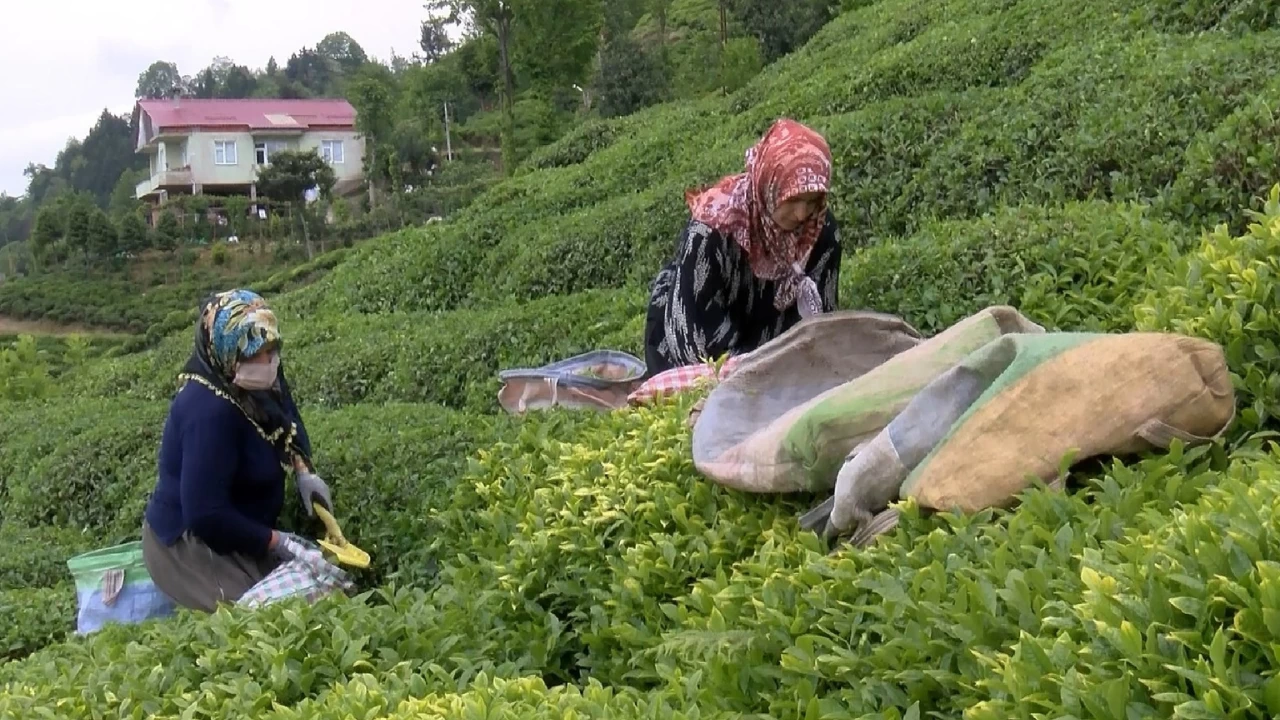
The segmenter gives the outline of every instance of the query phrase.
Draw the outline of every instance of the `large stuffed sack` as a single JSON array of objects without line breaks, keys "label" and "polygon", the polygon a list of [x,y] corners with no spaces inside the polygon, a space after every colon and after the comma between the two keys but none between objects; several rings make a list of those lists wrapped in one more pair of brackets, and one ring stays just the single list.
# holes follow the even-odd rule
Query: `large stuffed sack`
[{"label": "large stuffed sack", "polygon": [[913,498],[924,509],[969,512],[1010,505],[1018,494],[1035,482],[1056,483],[1064,459],[1082,460],[1103,455],[1126,455],[1169,447],[1175,438],[1192,445],[1212,441],[1227,429],[1235,414],[1235,398],[1224,353],[1218,345],[1202,339],[1159,333],[1108,334],[1056,333],[1037,335],[1010,335],[990,342],[923,388],[894,420],[840,469],[826,533],[833,536],[855,530],[855,544],[870,540],[869,525],[879,532],[892,526],[891,522],[872,523],[872,517],[896,499]]},{"label": "large stuffed sack", "polygon": [[739,361],[733,372],[709,394],[694,427],[692,451],[698,471],[722,485],[749,492],[770,493],[828,490],[834,486],[839,468],[850,452],[884,428],[922,387],[975,350],[1005,333],[1040,333],[1044,330],[1009,307],[990,307],[925,340],[901,318],[870,312],[839,312],[807,320]]}]

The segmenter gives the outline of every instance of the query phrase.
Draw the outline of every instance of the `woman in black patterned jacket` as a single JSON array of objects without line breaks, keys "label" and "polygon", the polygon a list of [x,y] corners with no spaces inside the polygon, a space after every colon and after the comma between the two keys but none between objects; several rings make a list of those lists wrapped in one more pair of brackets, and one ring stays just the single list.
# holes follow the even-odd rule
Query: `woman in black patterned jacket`
[{"label": "woman in black patterned jacket", "polygon": [[645,332],[646,377],[677,367],[750,352],[794,326],[801,318],[837,309],[838,278],[842,254],[836,221],[826,204],[832,163],[827,143],[819,134],[794,121],[782,119],[746,154],[746,172],[727,177],[708,189],[685,194],[692,215],[679,240],[675,257],[660,271],[652,286]]}]

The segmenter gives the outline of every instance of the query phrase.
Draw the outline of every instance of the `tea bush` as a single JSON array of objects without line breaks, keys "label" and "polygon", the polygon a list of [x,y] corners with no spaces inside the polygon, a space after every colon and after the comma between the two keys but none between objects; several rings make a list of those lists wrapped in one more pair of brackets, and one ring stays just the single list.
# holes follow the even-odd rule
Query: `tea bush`
[{"label": "tea bush", "polygon": [[854,254],[841,278],[842,303],[900,315],[923,331],[933,334],[987,306],[1010,304],[1046,328],[1075,331],[1125,331],[1133,328],[1132,303],[1146,296],[1149,268],[1170,266],[1192,242],[1192,234],[1180,225],[1158,220],[1144,207],[1095,202],[1072,203],[1054,210],[1034,206],[1006,209],[976,220],[934,222],[907,239],[892,238]]},{"label": "tea bush", "polygon": [[16,590],[30,588],[48,588],[72,579],[66,562],[71,556],[93,549],[102,540],[100,536],[71,528],[53,527],[28,528],[5,522],[0,529],[0,591]]},{"label": "tea bush", "polygon": [[[1225,120],[1212,133],[1198,137],[1187,149],[1185,168],[1163,203],[1165,211],[1183,221],[1205,220],[1226,221],[1234,231],[1240,229],[1246,219],[1241,210],[1261,209],[1251,199],[1265,194],[1266,190],[1280,175],[1280,84],[1279,80],[1273,82]],[[1249,197],[1251,203],[1237,208],[1240,197]]]},{"label": "tea bush", "polygon": [[1255,431],[1272,425],[1280,415],[1280,349],[1277,345],[1280,321],[1275,312],[1280,294],[1280,184],[1272,187],[1262,211],[1247,211],[1253,221],[1243,233],[1233,236],[1225,225],[1205,234],[1199,250],[1186,256],[1174,268],[1152,273],[1152,291],[1136,309],[1137,325],[1140,330],[1168,331],[1207,338],[1224,346],[1241,408],[1239,418],[1243,429]]},{"label": "tea bush", "polygon": [[[821,697],[822,717],[866,717],[910,708],[921,717],[1036,717],[1038,713],[1112,718],[1118,706],[1140,717],[1170,717],[1182,694],[1205,697],[1198,674],[1187,672],[1209,657],[1208,643],[1193,642],[1178,629],[1190,622],[1221,630],[1245,656],[1263,658],[1270,654],[1266,639],[1250,640],[1231,630],[1231,614],[1262,595],[1241,588],[1208,595],[1206,584],[1218,572],[1223,585],[1244,581],[1270,552],[1275,529],[1269,506],[1279,489],[1275,445],[1254,458],[1242,453],[1225,472],[1227,456],[1206,446],[1128,465],[1117,463],[1073,494],[1028,490],[1017,511],[924,517],[908,503],[902,526],[872,549],[828,555],[814,537],[780,537],[729,577],[699,583],[679,605],[682,629],[669,633],[654,653],[657,671],[674,683],[698,673],[709,696],[723,698],[737,711],[796,717],[815,694]],[[1206,565],[1184,576],[1165,560],[1188,557],[1171,527],[1200,524],[1196,554]],[[1099,574],[1129,572],[1136,586],[1122,597]],[[1215,608],[1212,618],[1197,614],[1195,597]],[[1245,513],[1224,510],[1250,501],[1258,510]],[[1262,683],[1239,667],[1238,682]],[[1132,617],[1124,627],[1105,609]],[[1261,717],[1257,709],[1237,716]],[[1093,667],[1108,669],[1091,678]]]},{"label": "tea bush", "polygon": [[51,587],[34,587],[0,590],[0,662],[22,658],[44,647],[63,640],[75,629],[76,605],[75,588],[71,582],[66,581]]}]

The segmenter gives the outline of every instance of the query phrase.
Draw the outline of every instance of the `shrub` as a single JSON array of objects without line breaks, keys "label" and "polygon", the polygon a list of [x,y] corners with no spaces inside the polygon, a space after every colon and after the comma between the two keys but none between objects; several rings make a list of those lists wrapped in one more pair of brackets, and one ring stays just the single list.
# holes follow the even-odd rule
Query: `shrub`
[{"label": "shrub", "polygon": [[1165,31],[1189,33],[1218,29],[1237,33],[1262,32],[1280,26],[1280,7],[1269,0],[1158,0],[1150,5],[1150,18],[1155,25]]},{"label": "shrub", "polygon": [[982,219],[932,223],[910,238],[888,240],[860,251],[847,260],[841,279],[841,305],[898,314],[926,333],[935,333],[989,305],[1009,304],[1049,329],[1104,331],[1132,330],[1132,304],[1146,295],[1149,267],[1171,265],[1180,250],[1190,245],[1191,234],[1179,225],[1154,220],[1143,207],[1088,202],[1073,203],[1055,211],[1036,206],[1005,209]]},{"label": "shrub", "polygon": [[38,528],[27,528],[5,523],[0,528],[0,591],[17,590],[27,588],[49,588],[71,580],[66,561],[76,554],[90,550],[97,546],[101,539],[92,534],[69,528],[44,527]]},{"label": "shrub", "polygon": [[45,397],[51,393],[53,388],[45,352],[38,348],[35,338],[30,335],[23,335],[9,348],[0,347],[0,400],[11,401],[23,401]]},{"label": "shrub", "polygon": [[1162,204],[1162,209],[1181,221],[1227,222],[1232,230],[1239,230],[1247,219],[1242,214],[1241,199],[1264,194],[1267,187],[1280,176],[1280,81],[1276,81],[1227,118],[1213,132],[1199,136],[1187,149],[1185,168]]},{"label": "shrub", "polygon": [[217,244],[212,249],[210,252],[210,260],[214,266],[221,266],[227,263],[229,255],[225,245]]},{"label": "shrub", "polygon": [[1138,329],[1176,332],[1210,339],[1224,346],[1241,408],[1239,419],[1244,430],[1256,430],[1271,424],[1280,414],[1280,350],[1275,339],[1280,331],[1280,320],[1275,313],[1277,293],[1280,288],[1280,184],[1272,187],[1262,211],[1247,212],[1254,221],[1242,234],[1233,236],[1224,225],[1205,235],[1198,250],[1182,259],[1174,268],[1152,273],[1151,291],[1135,310]]},{"label": "shrub", "polygon": [[[68,581],[53,587],[35,587],[0,590],[0,662],[23,658],[39,649],[62,640],[74,630],[77,609],[74,585]],[[0,700],[0,709],[4,702]]]}]

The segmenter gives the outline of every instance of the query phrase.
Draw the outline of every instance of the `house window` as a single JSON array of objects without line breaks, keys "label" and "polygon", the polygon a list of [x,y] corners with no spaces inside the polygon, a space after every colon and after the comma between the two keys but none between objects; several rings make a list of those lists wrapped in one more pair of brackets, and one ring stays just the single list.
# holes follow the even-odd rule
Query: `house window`
[{"label": "house window", "polygon": [[214,145],[215,165],[237,165],[237,150],[235,141],[215,141]]},{"label": "house window", "polygon": [[270,164],[271,158],[274,154],[288,150],[288,145],[287,141],[276,140],[255,143],[255,161],[258,166],[266,166]]},{"label": "house window", "polygon": [[344,150],[342,141],[338,140],[324,140],[321,146],[321,155],[323,159],[332,164],[344,164]]}]

